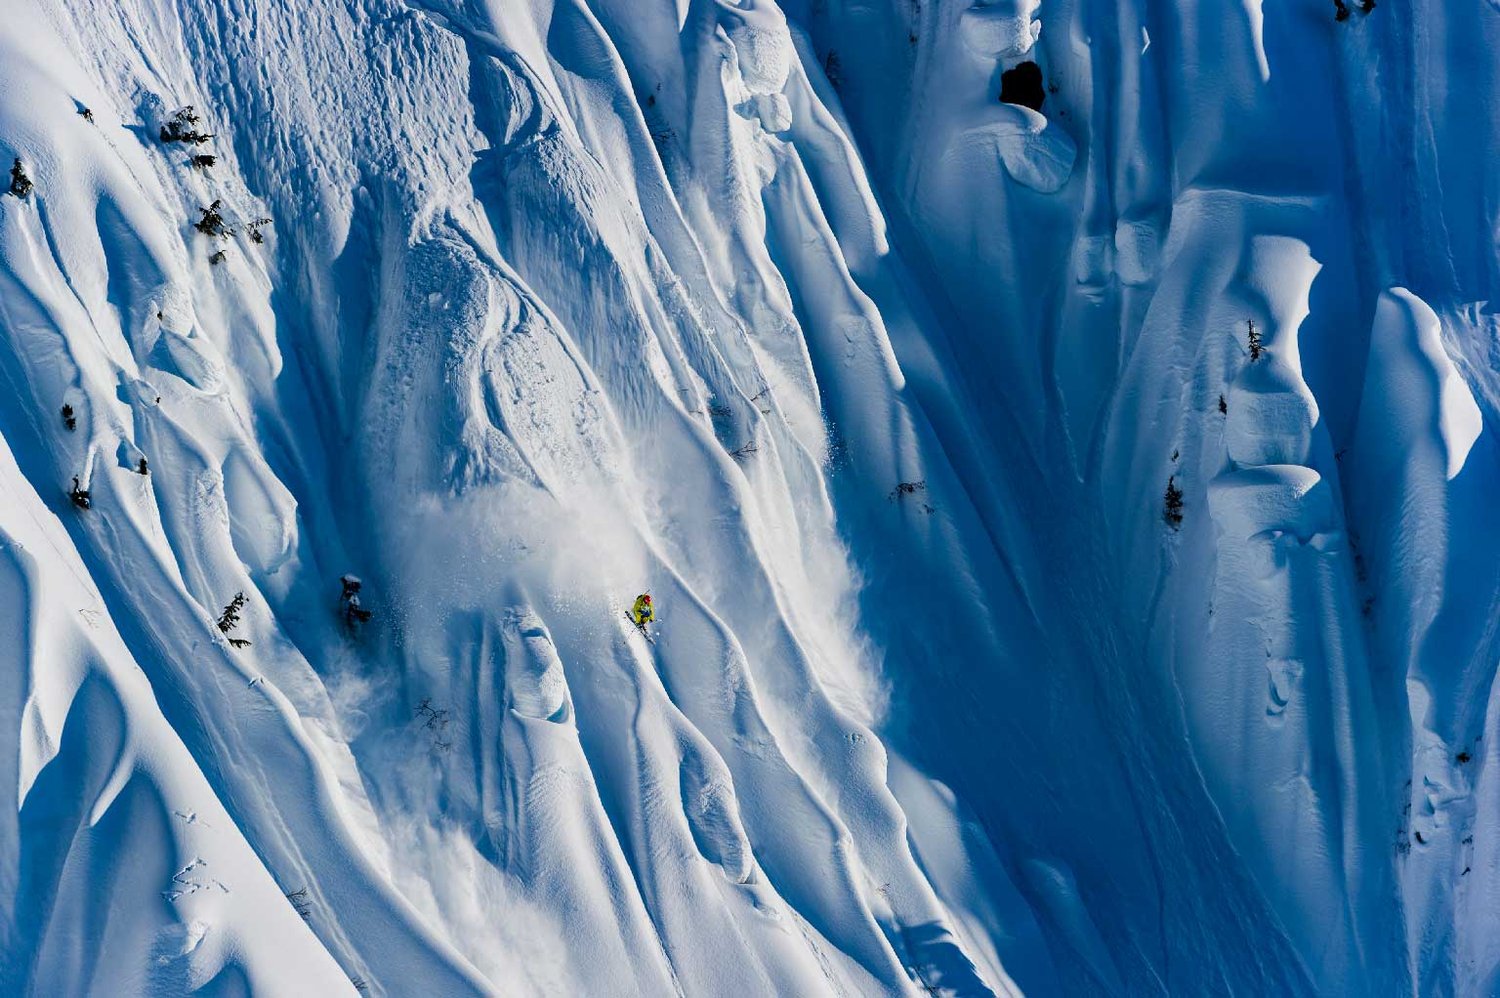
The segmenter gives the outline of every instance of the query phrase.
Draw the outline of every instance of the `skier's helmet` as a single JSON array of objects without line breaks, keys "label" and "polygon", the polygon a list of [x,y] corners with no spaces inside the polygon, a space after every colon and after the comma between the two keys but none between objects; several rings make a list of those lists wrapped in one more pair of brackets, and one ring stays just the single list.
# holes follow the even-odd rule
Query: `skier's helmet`
[{"label": "skier's helmet", "polygon": [[648,594],[643,594],[642,598],[644,602],[649,605],[651,602],[651,596]]}]

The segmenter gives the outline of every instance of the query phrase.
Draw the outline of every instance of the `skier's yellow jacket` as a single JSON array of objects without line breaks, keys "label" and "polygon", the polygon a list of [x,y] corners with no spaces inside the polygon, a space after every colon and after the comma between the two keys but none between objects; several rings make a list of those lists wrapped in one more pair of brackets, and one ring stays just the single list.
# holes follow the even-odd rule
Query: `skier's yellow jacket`
[{"label": "skier's yellow jacket", "polygon": [[654,620],[654,612],[649,594],[641,594],[636,599],[632,607],[631,616],[637,625],[643,625]]}]

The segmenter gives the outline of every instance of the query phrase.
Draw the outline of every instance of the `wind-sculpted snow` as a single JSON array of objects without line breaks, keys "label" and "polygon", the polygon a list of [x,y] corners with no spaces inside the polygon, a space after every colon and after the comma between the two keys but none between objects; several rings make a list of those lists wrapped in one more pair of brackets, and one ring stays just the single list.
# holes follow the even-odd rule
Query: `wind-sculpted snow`
[{"label": "wind-sculpted snow", "polygon": [[[0,991],[7,994],[754,995],[1490,994],[1500,987],[1497,642],[1500,572],[1496,249],[1500,15],[1491,4],[1380,6],[1340,22],[1317,2],[1235,8],[1024,0],[43,0],[0,19],[0,150],[31,183],[0,199],[0,741],[12,810],[0,809]],[[1002,73],[1034,59],[1046,85],[1040,109],[999,101]],[[646,589],[660,615],[647,641],[623,612]]]}]

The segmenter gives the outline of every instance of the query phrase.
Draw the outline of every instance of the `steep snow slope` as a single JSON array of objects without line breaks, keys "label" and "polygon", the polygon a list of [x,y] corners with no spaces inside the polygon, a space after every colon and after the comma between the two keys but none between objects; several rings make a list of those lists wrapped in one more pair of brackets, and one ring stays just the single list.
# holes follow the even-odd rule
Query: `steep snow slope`
[{"label": "steep snow slope", "polygon": [[[41,0],[34,14],[0,19],[0,152],[21,157],[35,190],[0,199],[0,519],[4,647],[17,649],[0,708],[17,809],[4,850],[0,991],[27,994],[1377,994],[1492,994],[1500,984],[1500,827],[1494,819],[1500,538],[1487,515],[1497,488],[1497,174],[1478,164],[1498,149],[1495,6],[1379,8],[1340,24],[1315,0],[1213,11],[1185,3],[681,0]],[[1052,85],[1042,111],[997,102],[1001,72],[1032,58]],[[630,598],[649,587],[662,618],[650,645],[622,617]],[[207,143],[160,142],[162,125],[191,103]],[[343,618],[339,578],[354,574],[368,623]],[[1167,480],[1184,490],[1180,530],[1162,521]],[[194,228],[216,200],[229,232]],[[214,626],[243,592],[238,626]]]},{"label": "steep snow slope", "polygon": [[5,485],[4,562],[0,574],[6,646],[6,725],[16,736],[7,742],[6,794],[18,807],[5,813],[4,975],[10,993],[177,993],[188,991],[289,993],[299,988],[339,989],[345,979],[314,936],[299,920],[152,699],[151,682],[132,658],[63,526],[35,495],[7,449],[0,456]]}]

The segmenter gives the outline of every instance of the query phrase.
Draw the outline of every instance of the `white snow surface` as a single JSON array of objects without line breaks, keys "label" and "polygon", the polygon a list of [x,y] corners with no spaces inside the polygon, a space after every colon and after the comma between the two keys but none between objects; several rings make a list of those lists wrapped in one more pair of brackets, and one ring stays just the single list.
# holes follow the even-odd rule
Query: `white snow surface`
[{"label": "white snow surface", "polygon": [[[0,994],[51,996],[1492,995],[1500,993],[1500,317],[1500,7],[1493,3],[1388,2],[1339,24],[1323,0],[1220,6],[1173,0],[37,0],[0,9],[0,167],[18,157],[34,189],[0,196],[0,755]],[[999,103],[1000,73],[1032,58],[1050,86],[1041,112]],[[161,142],[163,123],[193,105],[204,143]],[[648,644],[623,612],[646,589],[660,617]],[[1168,479],[1183,492],[1180,526],[1163,517]],[[347,575],[369,620],[350,620],[340,593]],[[228,231],[194,228],[217,201]]]}]

